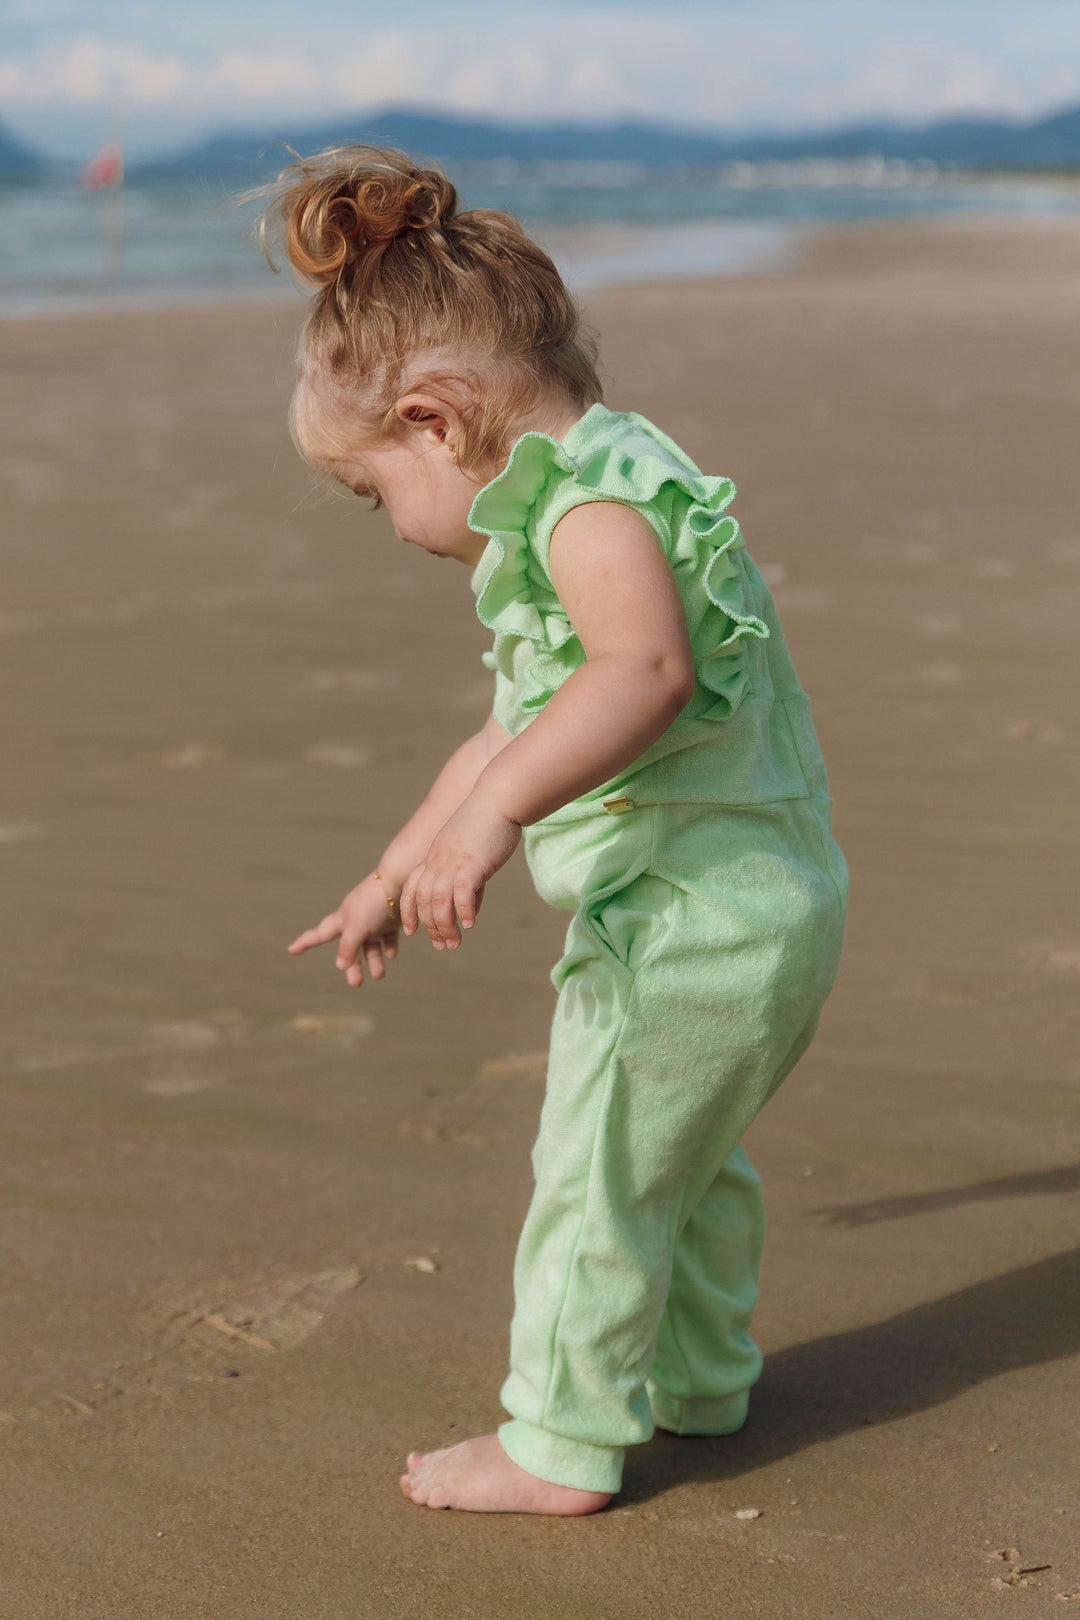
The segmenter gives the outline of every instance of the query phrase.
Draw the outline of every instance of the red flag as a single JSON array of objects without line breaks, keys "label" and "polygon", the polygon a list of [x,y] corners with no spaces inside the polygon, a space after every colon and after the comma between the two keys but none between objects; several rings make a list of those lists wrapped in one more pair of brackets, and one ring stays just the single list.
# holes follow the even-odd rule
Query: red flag
[{"label": "red flag", "polygon": [[80,171],[80,180],[84,189],[90,190],[121,185],[124,177],[123,151],[117,143],[106,142],[96,154]]}]

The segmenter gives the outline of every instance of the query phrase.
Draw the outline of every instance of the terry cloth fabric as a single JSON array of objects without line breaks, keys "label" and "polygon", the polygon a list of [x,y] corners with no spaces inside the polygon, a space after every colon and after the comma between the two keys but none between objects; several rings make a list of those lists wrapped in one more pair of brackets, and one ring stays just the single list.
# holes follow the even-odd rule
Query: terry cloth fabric
[{"label": "terry cloth fabric", "polygon": [[474,575],[480,618],[495,631],[496,717],[516,735],[585,658],[547,572],[548,544],[557,519],[581,501],[620,500],[644,513],[659,536],[683,595],[698,677],[694,698],[657,744],[616,779],[525,829],[526,855],[541,897],[573,912],[563,956],[552,974],[557,991],[547,1089],[533,1160],[536,1188],[517,1254],[510,1374],[501,1395],[511,1420],[498,1431],[509,1456],[542,1479],[603,1492],[619,1488],[625,1446],[648,1439],[655,1421],[680,1433],[730,1433],[742,1423],[762,1357],[749,1335],[763,1232],[760,1184],[739,1143],[749,1123],[808,1046],[836,971],[843,929],[848,872],[830,831],[831,800],[805,694],[798,684],[767,589],[726,509],[734,490],[728,480],[705,477],[676,446],[643,418],[596,405],[559,442],[538,433],[520,438],[503,473],[476,496],[469,523],[491,539]]}]

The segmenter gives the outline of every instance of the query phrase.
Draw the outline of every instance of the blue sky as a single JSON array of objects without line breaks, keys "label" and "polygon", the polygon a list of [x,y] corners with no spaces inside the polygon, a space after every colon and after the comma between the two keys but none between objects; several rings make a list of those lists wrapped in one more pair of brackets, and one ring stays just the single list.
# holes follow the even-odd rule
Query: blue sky
[{"label": "blue sky", "polygon": [[272,135],[285,126],[394,103],[515,120],[601,121],[627,116],[668,123],[735,129],[822,127],[874,115],[917,121],[956,112],[1000,113],[1027,119],[1080,100],[1080,0],[752,0],[541,0],[409,0],[408,6],[339,0],[0,0],[0,118],[17,133],[59,156],[82,157],[122,107],[133,156],[176,147],[222,126],[245,125]]}]

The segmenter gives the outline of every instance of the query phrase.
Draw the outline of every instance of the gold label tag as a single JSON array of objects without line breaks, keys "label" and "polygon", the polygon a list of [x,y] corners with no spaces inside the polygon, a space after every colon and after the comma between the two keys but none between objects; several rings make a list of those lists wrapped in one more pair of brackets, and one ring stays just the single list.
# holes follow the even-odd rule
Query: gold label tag
[{"label": "gold label tag", "polygon": [[609,814],[620,815],[632,811],[636,808],[633,801],[629,797],[621,796],[602,801],[603,807]]}]

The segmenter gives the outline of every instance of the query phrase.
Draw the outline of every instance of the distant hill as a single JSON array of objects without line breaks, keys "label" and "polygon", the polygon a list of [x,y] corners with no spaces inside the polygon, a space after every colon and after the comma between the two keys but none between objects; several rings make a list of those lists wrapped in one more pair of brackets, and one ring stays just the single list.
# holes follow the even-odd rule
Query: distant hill
[{"label": "distant hill", "polygon": [[508,159],[522,163],[533,161],[627,162],[654,165],[715,162],[728,148],[715,137],[629,123],[602,128],[567,124],[511,126],[491,121],[436,117],[398,108],[363,116],[342,115],[332,122],[260,137],[238,131],[218,135],[173,159],[145,166],[157,172],[173,171],[238,178],[265,176],[289,161],[286,144],[305,154],[345,141],[395,146],[434,158],[451,160]]},{"label": "distant hill", "polygon": [[887,159],[924,160],[976,170],[1066,169],[1080,167],[1080,106],[1036,123],[1020,124],[988,119],[954,119],[914,128],[886,124],[857,126],[818,136],[794,136],[743,143],[738,156],[787,159],[806,157],[849,159],[877,155]]},{"label": "distant hill", "polygon": [[45,165],[39,157],[15,138],[0,123],[0,175],[5,177],[35,174],[43,169]]},{"label": "distant hill", "polygon": [[372,115],[342,115],[330,122],[260,134],[238,131],[221,134],[174,158],[142,165],[140,173],[211,176],[239,184],[267,177],[288,161],[285,142],[304,154],[345,141],[396,146],[440,160],[508,159],[523,164],[538,162],[617,162],[649,166],[706,165],[741,160],[855,159],[874,156],[912,161],[928,160],[975,170],[1080,168],[1080,107],[1027,125],[988,119],[955,119],[915,128],[886,123],[860,125],[831,132],[744,137],[684,131],[630,121],[604,127],[567,124],[507,125],[489,121],[431,116],[405,108],[390,108]]}]

